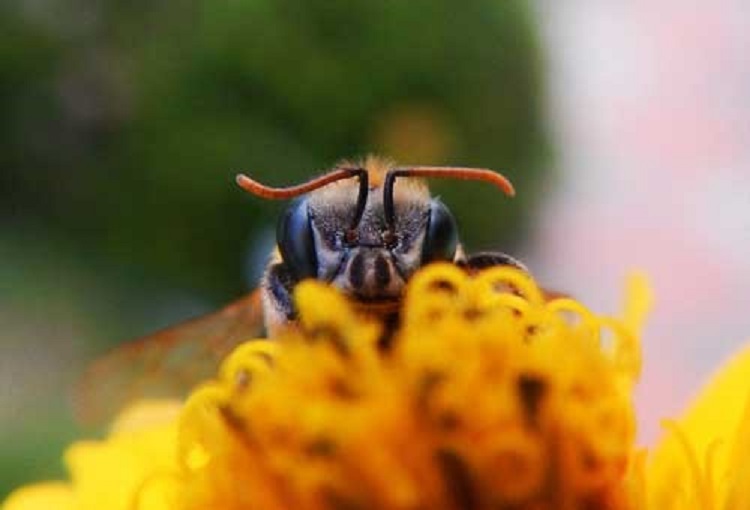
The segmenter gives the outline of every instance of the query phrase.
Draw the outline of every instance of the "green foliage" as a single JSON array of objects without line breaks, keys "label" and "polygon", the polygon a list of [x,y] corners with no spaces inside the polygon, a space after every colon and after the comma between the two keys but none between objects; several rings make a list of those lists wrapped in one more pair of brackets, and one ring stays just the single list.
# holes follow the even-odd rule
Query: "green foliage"
[{"label": "green foliage", "polygon": [[541,126],[539,54],[526,3],[516,1],[476,0],[423,0],[410,2],[253,0],[221,2],[109,2],[78,1],[75,8],[53,3],[44,13],[7,6],[1,22],[6,41],[0,53],[0,103],[3,109],[0,163],[12,185],[2,190],[5,209],[49,225],[106,260],[145,268],[171,282],[223,295],[241,289],[239,270],[247,242],[261,226],[270,225],[280,208],[243,195],[232,183],[238,169],[276,184],[290,183],[327,168],[341,158],[376,152],[410,163],[447,163],[489,167],[508,172],[520,189],[519,199],[510,203],[482,185],[434,185],[456,212],[469,245],[497,246],[512,239],[532,197],[545,145]]}]

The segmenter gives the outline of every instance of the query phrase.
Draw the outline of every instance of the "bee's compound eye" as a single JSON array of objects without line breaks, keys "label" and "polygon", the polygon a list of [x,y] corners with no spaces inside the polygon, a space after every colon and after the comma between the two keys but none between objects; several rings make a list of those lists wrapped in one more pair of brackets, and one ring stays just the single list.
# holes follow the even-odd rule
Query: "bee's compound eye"
[{"label": "bee's compound eye", "polygon": [[422,262],[425,264],[432,261],[443,260],[452,261],[455,255],[458,243],[458,237],[457,226],[454,217],[445,205],[439,199],[433,199],[431,202],[429,219],[422,252]]},{"label": "bee's compound eye", "polygon": [[312,278],[317,277],[317,259],[311,223],[306,199],[301,199],[292,203],[280,219],[277,228],[277,243],[283,260],[292,273],[297,279]]}]

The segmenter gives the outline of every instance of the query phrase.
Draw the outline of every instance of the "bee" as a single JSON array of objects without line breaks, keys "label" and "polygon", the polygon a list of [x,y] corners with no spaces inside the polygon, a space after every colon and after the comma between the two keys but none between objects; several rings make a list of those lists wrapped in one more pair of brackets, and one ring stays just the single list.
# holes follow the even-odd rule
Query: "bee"
[{"label": "bee", "polygon": [[438,178],[482,181],[496,186],[508,196],[516,194],[511,182],[500,174],[487,169],[421,166],[398,167],[383,159],[369,157],[360,164],[342,163],[320,176],[298,185],[281,188],[270,187],[242,174],[237,175],[237,184],[250,194],[266,199],[293,200],[277,222],[277,245],[270,256],[258,289],[216,312],[161,331],[124,346],[94,363],[82,381],[79,409],[84,416],[118,409],[122,402],[144,394],[178,394],[198,380],[211,376],[221,358],[238,343],[259,336],[264,330],[271,339],[297,321],[292,292],[300,281],[313,277],[343,290],[362,311],[392,321],[396,317],[404,289],[412,274],[426,264],[437,261],[449,261],[471,270],[498,265],[507,265],[527,270],[521,262],[504,252],[487,252],[467,256],[460,242],[456,219],[440,198],[432,197],[423,179]]},{"label": "bee", "polygon": [[277,227],[277,247],[271,256],[261,281],[260,295],[267,332],[272,336],[295,320],[296,314],[292,298],[293,289],[302,279],[313,278],[328,282],[346,293],[361,309],[378,314],[396,311],[408,279],[417,269],[433,261],[449,261],[469,267],[503,264],[524,268],[520,262],[505,253],[484,253],[467,257],[460,243],[456,221],[448,208],[439,198],[431,197],[428,188],[419,178],[450,178],[485,181],[497,186],[509,196],[514,194],[513,184],[500,174],[484,169],[448,167],[397,167],[370,157],[361,165],[342,164],[325,174],[301,185],[284,188],[270,188],[242,174],[237,176],[238,185],[250,194],[269,199],[295,199],[280,218]]}]

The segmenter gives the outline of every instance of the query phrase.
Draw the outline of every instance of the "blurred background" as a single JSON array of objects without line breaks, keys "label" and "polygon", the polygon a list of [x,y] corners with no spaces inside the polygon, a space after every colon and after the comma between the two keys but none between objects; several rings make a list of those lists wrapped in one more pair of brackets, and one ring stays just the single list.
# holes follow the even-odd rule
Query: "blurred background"
[{"label": "blurred background", "polygon": [[656,438],[660,416],[674,415],[712,369],[750,334],[750,89],[750,19],[741,1],[722,0],[690,11],[677,1],[619,3],[492,0],[385,2],[251,0],[127,2],[79,0],[7,0],[0,5],[0,311],[0,497],[23,481],[63,476],[61,453],[66,443],[81,435],[69,406],[70,389],[89,360],[119,344],[191,316],[210,311],[252,289],[272,243],[275,219],[285,204],[264,202],[238,191],[232,180],[238,170],[275,185],[291,184],[327,169],[339,160],[377,152],[404,163],[479,166],[500,169],[514,181],[519,195],[511,202],[483,184],[434,182],[431,187],[454,211],[469,250],[501,249],[524,259],[546,285],[572,293],[599,312],[617,312],[627,271],[639,267],[650,274],[658,301],[645,335],[646,366],[638,397],[642,441]]}]

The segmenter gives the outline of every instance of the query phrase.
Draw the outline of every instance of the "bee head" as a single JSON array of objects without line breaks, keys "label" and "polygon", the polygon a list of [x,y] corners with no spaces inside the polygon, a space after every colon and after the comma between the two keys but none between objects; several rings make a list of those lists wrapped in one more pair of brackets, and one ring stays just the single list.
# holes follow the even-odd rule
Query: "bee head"
[{"label": "bee head", "polygon": [[378,168],[369,160],[364,166],[339,167],[322,176],[300,185],[287,188],[269,188],[243,175],[237,177],[238,184],[251,193],[267,198],[296,198],[280,218],[277,228],[277,244],[283,262],[296,280],[315,278],[330,282],[356,298],[365,301],[393,300],[398,297],[411,274],[424,264],[440,260],[453,261],[459,245],[456,221],[448,208],[437,198],[433,198],[419,177],[449,177],[490,181],[500,186],[509,194],[514,193],[511,184],[500,175],[488,170],[438,167]]}]

